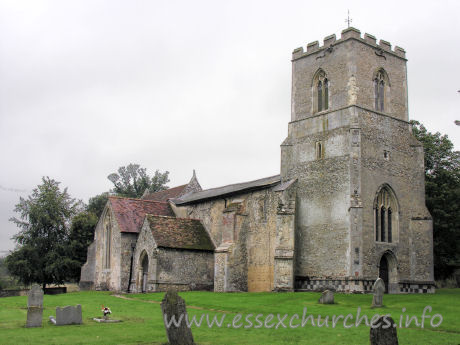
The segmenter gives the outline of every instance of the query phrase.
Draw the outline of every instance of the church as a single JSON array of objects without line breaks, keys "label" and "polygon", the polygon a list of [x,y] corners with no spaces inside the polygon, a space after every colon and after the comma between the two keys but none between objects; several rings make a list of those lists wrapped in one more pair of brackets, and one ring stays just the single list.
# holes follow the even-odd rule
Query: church
[{"label": "church", "polygon": [[188,184],[155,193],[147,193],[140,199],[110,197],[96,227],[94,241],[88,249],[87,263],[82,267],[80,289],[90,289],[135,292],[206,290],[220,292],[245,291],[315,291],[327,289],[344,292],[368,293],[377,277],[382,277],[387,293],[434,293],[432,219],[425,205],[424,147],[412,135],[408,116],[407,75],[405,50],[371,35],[350,27],[342,31],[339,40],[335,35],[325,36],[322,45],[315,41],[293,51],[291,113],[287,137],[281,144],[281,174],[203,191],[194,172]]}]

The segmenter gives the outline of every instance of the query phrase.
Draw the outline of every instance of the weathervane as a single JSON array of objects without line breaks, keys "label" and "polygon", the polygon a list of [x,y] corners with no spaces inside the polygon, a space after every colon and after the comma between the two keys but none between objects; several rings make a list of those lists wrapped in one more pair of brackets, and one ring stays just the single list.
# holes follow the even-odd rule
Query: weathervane
[{"label": "weathervane", "polygon": [[349,9],[348,11],[348,15],[346,20],[345,18],[345,21],[348,25],[348,29],[350,26],[351,21],[352,23],[352,18],[351,20],[349,13]]}]

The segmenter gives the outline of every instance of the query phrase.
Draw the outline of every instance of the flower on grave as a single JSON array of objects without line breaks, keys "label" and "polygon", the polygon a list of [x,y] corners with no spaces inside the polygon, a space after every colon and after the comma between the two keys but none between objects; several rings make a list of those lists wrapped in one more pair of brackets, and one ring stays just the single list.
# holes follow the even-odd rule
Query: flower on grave
[{"label": "flower on grave", "polygon": [[102,310],[104,317],[107,317],[107,315],[111,314],[111,311],[109,307],[104,307],[104,305],[102,305]]}]

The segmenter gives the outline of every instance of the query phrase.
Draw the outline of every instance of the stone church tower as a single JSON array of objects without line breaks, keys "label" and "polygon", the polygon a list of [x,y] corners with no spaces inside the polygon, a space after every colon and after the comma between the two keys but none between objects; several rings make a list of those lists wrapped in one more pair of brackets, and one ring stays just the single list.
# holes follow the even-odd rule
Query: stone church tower
[{"label": "stone church tower", "polygon": [[338,41],[334,34],[325,38],[322,46],[316,41],[308,44],[306,51],[300,48],[294,50],[292,58],[292,101],[288,136],[281,146],[281,183],[297,178],[296,195],[294,261],[295,290],[312,290],[330,286],[340,291],[369,291],[371,283],[379,276],[385,280],[389,292],[433,292],[433,266],[432,219],[425,205],[424,160],[423,146],[412,136],[408,116],[407,77],[405,51],[398,46],[392,51],[390,43],[367,34],[362,39],[360,31],[354,28],[347,28]]}]

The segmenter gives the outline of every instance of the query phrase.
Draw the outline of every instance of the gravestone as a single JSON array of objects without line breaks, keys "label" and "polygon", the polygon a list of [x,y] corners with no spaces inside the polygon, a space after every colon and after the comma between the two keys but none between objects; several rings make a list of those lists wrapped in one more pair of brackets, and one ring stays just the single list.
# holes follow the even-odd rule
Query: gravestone
[{"label": "gravestone", "polygon": [[31,327],[42,327],[43,301],[43,291],[39,285],[33,285],[29,292],[27,305],[28,307],[27,316],[26,327],[30,328]]},{"label": "gravestone", "polygon": [[[161,307],[166,331],[169,344],[174,345],[193,345],[194,343],[191,329],[187,327],[185,320],[188,316],[186,310],[185,301],[174,291],[168,291],[165,295],[161,303]],[[179,326],[177,328],[172,322],[168,328],[167,322],[168,324],[173,316],[177,322],[181,317],[182,314],[182,320]]]},{"label": "gravestone", "polygon": [[381,307],[383,306],[383,295],[385,291],[385,286],[384,281],[380,278],[378,278],[375,282],[373,286],[373,295],[372,308]]},{"label": "gravestone", "polygon": [[[396,330],[395,324],[392,318],[388,316],[381,316],[374,325],[379,325],[379,327],[373,328],[371,326],[370,333],[370,345],[398,345],[397,331]],[[384,321],[384,318],[392,324],[388,328],[388,323]]]},{"label": "gravestone", "polygon": [[334,294],[333,292],[329,290],[324,290],[326,291],[323,291],[319,300],[318,303],[323,304],[334,304]]},{"label": "gravestone", "polygon": [[59,325],[63,325],[82,324],[82,312],[81,305],[75,305],[77,306],[56,307],[56,316],[55,320],[51,315],[50,317],[50,321],[55,324],[59,326]]}]

